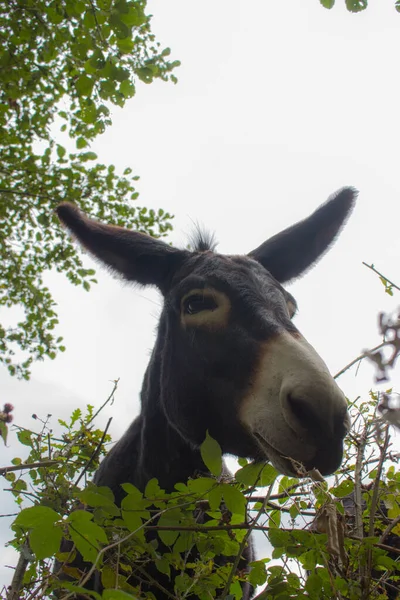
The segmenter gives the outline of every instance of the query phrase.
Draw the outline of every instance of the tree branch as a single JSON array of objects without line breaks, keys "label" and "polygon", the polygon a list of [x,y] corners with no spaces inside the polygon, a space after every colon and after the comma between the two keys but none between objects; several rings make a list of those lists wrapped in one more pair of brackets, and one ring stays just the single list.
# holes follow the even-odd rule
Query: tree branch
[{"label": "tree branch", "polygon": [[342,375],[349,369],[357,363],[366,358],[388,344],[389,344],[389,342],[383,341],[378,345],[370,350],[364,352],[355,359],[353,360],[342,369],[335,375],[334,374],[334,379],[338,378]]},{"label": "tree branch", "polygon": [[36,468],[47,467],[52,466],[59,463],[59,460],[47,460],[38,462],[30,463],[26,463],[18,465],[14,465],[0,468],[0,476],[5,476],[8,472],[17,471]]},{"label": "tree branch", "polygon": [[400,287],[399,287],[385,276],[376,269],[373,264],[370,265],[363,261],[362,264],[374,272],[380,277],[386,281],[391,287],[393,287],[399,291],[400,291]]}]

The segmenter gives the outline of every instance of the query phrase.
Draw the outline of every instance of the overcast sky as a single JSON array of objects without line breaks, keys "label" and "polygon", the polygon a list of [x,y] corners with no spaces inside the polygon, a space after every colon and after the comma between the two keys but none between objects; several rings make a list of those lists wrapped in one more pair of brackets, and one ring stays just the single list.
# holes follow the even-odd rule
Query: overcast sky
[{"label": "overcast sky", "polygon": [[[322,8],[317,0],[254,0],[250,2],[231,0],[192,2],[185,0],[153,0],[147,4],[153,17],[153,31],[163,46],[171,46],[173,58],[181,60],[178,85],[159,83],[137,85],[137,96],[122,110],[114,110],[113,125],[93,146],[100,160],[122,169],[129,165],[140,177],[138,203],[175,213],[174,230],[169,239],[175,244],[184,246],[195,221],[216,232],[220,253],[247,253],[275,232],[308,215],[334,191],[346,184],[360,189],[359,203],[335,247],[309,274],[289,287],[300,307],[295,324],[320,353],[334,374],[366,348],[378,344],[377,313],[396,309],[399,298],[386,296],[377,277],[362,265],[362,261],[370,262],[399,284],[400,245],[399,110],[400,91],[399,69],[400,21],[392,0],[373,1],[364,13],[353,15],[345,10],[343,0],[331,12]],[[31,382],[19,382],[0,370],[2,401],[15,404],[15,422],[34,429],[31,413],[64,417],[88,403],[100,405],[108,395],[114,379],[121,378],[116,405],[103,414],[101,426],[113,415],[112,434],[117,439],[139,411],[138,397],[142,378],[153,343],[161,299],[155,291],[134,289],[98,271],[99,284],[89,294],[68,284],[61,276],[52,275],[47,279],[58,304],[61,331],[68,351],[56,359],[33,366]],[[374,386],[372,366],[363,363],[356,378],[354,369],[338,382],[351,399]],[[0,584],[10,581],[10,570],[3,566],[17,561],[11,549],[0,551]],[[0,446],[2,465],[22,451],[11,435],[7,450]],[[1,518],[0,547],[10,538],[9,519]],[[1,513],[14,511],[13,502],[3,493]],[[399,375],[393,374],[393,384],[399,388]],[[88,267],[93,264],[89,256],[84,260]]]}]

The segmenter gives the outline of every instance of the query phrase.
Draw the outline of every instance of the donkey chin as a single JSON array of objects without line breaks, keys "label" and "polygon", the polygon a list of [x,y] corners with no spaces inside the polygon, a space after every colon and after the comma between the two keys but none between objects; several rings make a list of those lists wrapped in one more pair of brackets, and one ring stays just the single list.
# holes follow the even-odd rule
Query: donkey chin
[{"label": "donkey chin", "polygon": [[345,397],[330,374],[326,365],[310,344],[298,333],[282,332],[272,341],[266,343],[261,353],[257,370],[250,390],[241,407],[240,419],[256,440],[262,452],[279,471],[288,475],[304,476],[315,468],[323,475],[330,475],[340,466],[343,454],[343,441],[350,428],[350,421]]}]

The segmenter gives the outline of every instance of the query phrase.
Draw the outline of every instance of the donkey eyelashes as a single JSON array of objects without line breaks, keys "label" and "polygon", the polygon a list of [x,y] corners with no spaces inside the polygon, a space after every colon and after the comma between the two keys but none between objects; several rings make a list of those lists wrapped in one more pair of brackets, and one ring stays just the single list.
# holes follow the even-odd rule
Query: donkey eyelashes
[{"label": "donkey eyelashes", "polygon": [[184,300],[182,308],[184,314],[193,315],[205,310],[212,311],[218,308],[218,304],[213,297],[202,294],[196,294],[191,295]]}]

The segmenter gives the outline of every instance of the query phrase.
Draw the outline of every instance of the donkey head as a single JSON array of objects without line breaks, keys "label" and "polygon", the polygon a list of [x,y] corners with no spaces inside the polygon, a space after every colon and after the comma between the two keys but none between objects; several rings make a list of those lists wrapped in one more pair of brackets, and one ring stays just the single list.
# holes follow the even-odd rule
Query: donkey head
[{"label": "donkey head", "polygon": [[301,464],[306,471],[316,467],[323,474],[330,474],[340,465],[344,438],[349,425],[345,398],[330,375],[326,365],[293,324],[292,319],[296,311],[296,300],[281,285],[302,274],[321,257],[334,240],[352,209],[356,196],[354,188],[343,188],[308,218],[272,237],[246,256],[226,256],[218,254],[202,240],[194,251],[180,250],[140,233],[90,220],[71,204],[63,204],[58,207],[59,218],[92,254],[126,279],[144,285],[156,285],[165,298],[157,345],[159,355],[161,390],[157,403],[167,422],[193,447],[198,447],[205,438],[206,430],[219,442],[224,452],[259,459],[269,459],[282,473],[299,474]]}]

